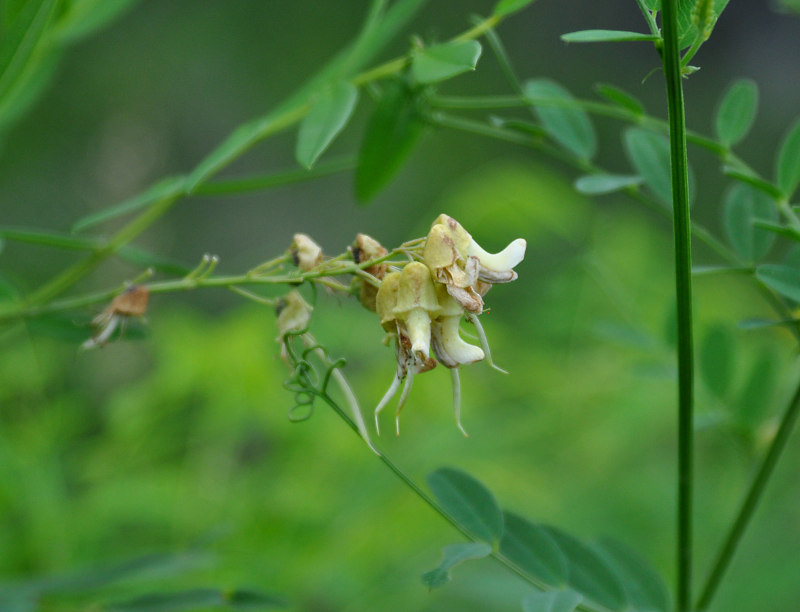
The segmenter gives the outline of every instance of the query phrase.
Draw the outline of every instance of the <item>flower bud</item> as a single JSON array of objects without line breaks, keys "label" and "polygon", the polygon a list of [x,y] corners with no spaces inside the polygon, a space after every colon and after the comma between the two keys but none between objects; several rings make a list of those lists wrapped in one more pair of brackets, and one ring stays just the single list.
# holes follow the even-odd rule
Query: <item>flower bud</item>
[{"label": "flower bud", "polygon": [[298,291],[293,290],[279,301],[276,310],[279,334],[277,338],[277,342],[282,342],[285,336],[291,332],[299,332],[307,328],[310,320],[310,316],[312,308],[302,297]]},{"label": "flower bud", "polygon": [[293,242],[290,251],[293,261],[302,271],[309,271],[318,265],[322,260],[322,248],[312,240],[308,235],[301,233],[296,233],[293,238]]}]

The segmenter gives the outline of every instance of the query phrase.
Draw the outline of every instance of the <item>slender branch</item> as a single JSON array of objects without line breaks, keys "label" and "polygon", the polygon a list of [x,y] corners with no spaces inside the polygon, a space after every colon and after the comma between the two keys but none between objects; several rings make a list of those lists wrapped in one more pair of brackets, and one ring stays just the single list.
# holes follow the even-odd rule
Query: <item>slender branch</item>
[{"label": "slender branch", "polygon": [[800,413],[800,386],[799,384],[785,412],[777,432],[763,461],[750,486],[735,520],[727,536],[716,557],[715,562],[696,605],[696,610],[706,610],[710,604],[720,582],[729,566],[735,552],[747,526],[755,512],[765,487],[771,476],[777,463],[783,452]]},{"label": "slender branch", "polygon": [[[474,542],[479,541],[465,529],[456,519],[431,496],[427,493],[409,476],[386,455],[379,449],[371,447],[383,464],[422,501],[465,537]],[[497,550],[493,550],[490,555],[493,559],[528,583],[540,590],[548,590],[547,586],[537,580],[521,569]],[[327,394],[320,396],[328,405],[359,437],[363,437],[356,422]],[[576,609],[586,612],[610,612],[604,607],[588,604],[583,602]],[[318,355],[328,366],[332,363],[324,354]]]},{"label": "slender branch", "polygon": [[693,472],[693,400],[694,372],[691,275],[691,226],[688,191],[688,168],[685,119],[677,25],[677,0],[662,0],[662,19],[664,42],[662,58],[666,83],[668,108],[675,250],[675,267],[678,331],[678,474],[677,589],[676,603],[678,612],[688,612],[691,608]]},{"label": "slender branch", "polygon": [[[176,182],[173,189],[153,203],[138,216],[111,238],[106,246],[69,268],[37,290],[25,300],[24,307],[39,305],[59,295],[88,274],[101,263],[136,237],[162,216],[181,198],[195,193],[221,170],[248,150],[258,142],[297,123],[307,115],[311,107],[309,100],[314,92],[301,88],[297,93],[274,111],[237,129],[218,147],[208,155],[181,181]],[[410,60],[409,54],[349,77],[350,81],[357,86],[396,74],[404,68]],[[465,40],[477,38],[501,22],[501,17],[492,16],[455,37],[454,40]],[[308,84],[315,84],[317,79],[312,79]],[[329,76],[325,71],[318,76]]]}]

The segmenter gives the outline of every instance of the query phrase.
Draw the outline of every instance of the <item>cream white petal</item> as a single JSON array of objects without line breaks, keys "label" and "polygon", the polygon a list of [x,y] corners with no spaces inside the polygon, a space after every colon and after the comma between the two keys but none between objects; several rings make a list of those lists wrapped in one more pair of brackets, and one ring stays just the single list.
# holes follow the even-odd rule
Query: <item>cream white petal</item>
[{"label": "cream white petal", "polygon": [[461,338],[459,330],[460,317],[443,317],[440,324],[441,342],[442,349],[450,359],[458,364],[470,364],[483,360],[485,355],[482,349],[466,342]]},{"label": "cream white petal", "polygon": [[468,256],[476,256],[480,261],[481,267],[491,272],[503,272],[511,270],[524,259],[526,248],[526,241],[520,238],[513,241],[504,249],[498,253],[493,254],[486,251],[473,240],[470,241],[467,252]]}]

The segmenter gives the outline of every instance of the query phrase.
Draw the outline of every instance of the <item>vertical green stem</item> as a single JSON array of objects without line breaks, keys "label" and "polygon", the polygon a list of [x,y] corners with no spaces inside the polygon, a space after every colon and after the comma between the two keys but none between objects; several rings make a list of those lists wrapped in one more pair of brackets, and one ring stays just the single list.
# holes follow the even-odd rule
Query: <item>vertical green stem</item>
[{"label": "vertical green stem", "polygon": [[673,216],[678,333],[678,470],[677,591],[676,602],[678,612],[688,612],[691,608],[693,464],[693,360],[691,270],[691,225],[689,209],[685,116],[681,77],[681,62],[678,45],[677,18],[677,0],[663,0],[662,5],[663,49],[662,54],[668,102]]}]

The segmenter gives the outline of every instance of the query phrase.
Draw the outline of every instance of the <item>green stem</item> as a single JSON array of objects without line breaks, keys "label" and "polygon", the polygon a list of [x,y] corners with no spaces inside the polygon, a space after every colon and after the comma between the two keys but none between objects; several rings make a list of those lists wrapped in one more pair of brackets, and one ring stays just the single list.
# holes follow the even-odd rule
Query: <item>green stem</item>
[{"label": "green stem", "polygon": [[650,29],[652,34],[660,37],[661,33],[659,29],[655,20],[654,11],[651,11],[644,2],[644,0],[636,0],[640,10],[646,21]]},{"label": "green stem", "polygon": [[677,0],[662,0],[662,21],[664,38],[663,63],[667,93],[669,127],[675,251],[675,266],[678,330],[678,477],[677,590],[676,602],[678,612],[688,612],[691,608],[692,543],[693,463],[693,360],[691,272],[691,225],[688,192],[688,168],[685,120],[677,26]]},{"label": "green stem", "polygon": [[800,414],[800,386],[798,386],[785,412],[778,430],[762,463],[751,484],[736,518],[722,546],[717,555],[715,562],[696,605],[696,610],[706,610],[710,604],[719,584],[729,565],[746,528],[750,521],[762,496],[764,489],[772,474],[776,465],[786,446],[791,433]]}]

